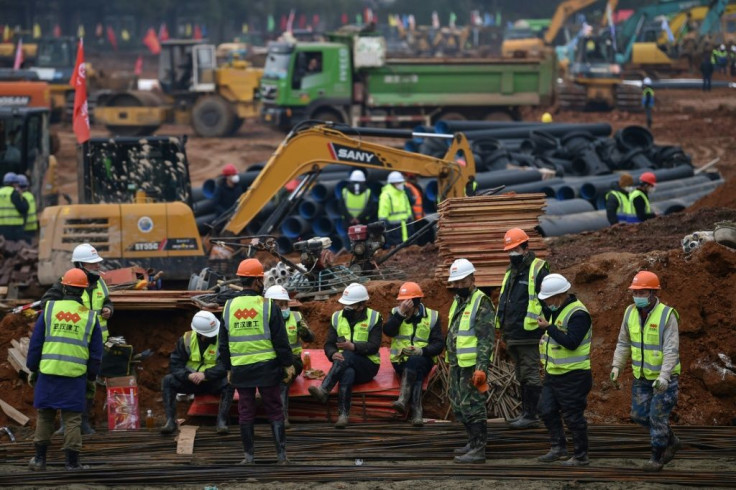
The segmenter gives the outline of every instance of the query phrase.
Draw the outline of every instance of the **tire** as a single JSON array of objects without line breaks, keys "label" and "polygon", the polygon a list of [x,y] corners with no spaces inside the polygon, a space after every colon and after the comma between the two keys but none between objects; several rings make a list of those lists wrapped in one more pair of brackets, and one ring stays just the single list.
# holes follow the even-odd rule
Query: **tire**
[{"label": "tire", "polygon": [[345,122],[340,114],[335,111],[326,109],[315,111],[310,118],[311,119],[326,122],[338,123],[341,124]]},{"label": "tire", "polygon": [[459,112],[450,111],[442,113],[437,119],[439,120],[456,121],[463,121],[468,120],[466,116]]},{"label": "tire", "polygon": [[191,122],[193,128],[197,135],[204,137],[224,137],[230,134],[234,126],[236,115],[232,106],[223,98],[217,95],[201,97],[194,105],[192,109]]},{"label": "tire", "polygon": [[512,115],[508,112],[504,110],[495,110],[491,111],[485,115],[484,120],[489,121],[507,121],[511,122],[515,120]]},{"label": "tire", "polygon": [[[104,107],[151,107],[157,105],[158,101],[150,94],[135,92],[125,92],[112,95],[103,101]],[[112,135],[125,136],[148,136],[153,134],[161,125],[149,126],[127,126],[105,125]]]},{"label": "tire", "polygon": [[232,129],[231,130],[230,135],[233,136],[237,133],[242,126],[244,124],[245,120],[244,118],[235,117]]}]

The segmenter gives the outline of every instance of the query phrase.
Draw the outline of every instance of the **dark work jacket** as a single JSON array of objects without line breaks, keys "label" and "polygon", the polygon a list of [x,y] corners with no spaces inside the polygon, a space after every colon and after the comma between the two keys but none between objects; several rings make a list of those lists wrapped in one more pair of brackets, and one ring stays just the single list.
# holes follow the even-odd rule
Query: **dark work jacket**
[{"label": "dark work jacket", "polygon": [[[508,269],[511,273],[503,293],[499,298],[497,316],[502,329],[502,333],[504,340],[511,344],[536,344],[544,333],[538,329],[530,331],[524,330],[523,324],[527,313],[528,303],[528,279],[530,266],[535,257],[534,251],[528,251],[520,267],[516,269],[510,265]],[[543,279],[549,274],[549,265],[545,263],[536,278],[535,290],[538,294]]]},{"label": "dark work jacket", "polygon": [[[354,342],[355,346],[354,353],[359,355],[366,356],[378,353],[382,338],[382,326],[383,322],[380,313],[376,325],[369,333],[368,341],[364,342]],[[332,355],[339,351],[336,345],[337,341],[337,330],[330,325],[325,342],[324,349],[326,355],[329,360],[332,360]],[[359,317],[349,324],[352,330],[355,324],[367,318],[367,309],[362,311]],[[352,339],[348,338],[345,340],[349,341]],[[342,315],[344,310],[339,313]]]},{"label": "dark work jacket", "polygon": [[[415,315],[407,319],[400,315],[397,311],[390,316],[383,328],[383,333],[389,337],[394,337],[398,335],[401,324],[405,321],[412,324],[416,333],[416,325],[427,315],[426,309],[424,305],[420,303],[420,307]],[[441,323],[441,317],[438,313],[438,318],[435,326],[431,328],[427,346],[422,348],[422,356],[432,358],[439,355],[443,350],[445,341],[442,334]]]},{"label": "dark work jacket", "polygon": [[583,311],[578,311],[572,314],[568,322],[567,329],[567,333],[560,330],[554,325],[554,322],[561,311],[569,304],[577,300],[576,295],[569,295],[567,300],[563,303],[557,311],[548,314],[548,320],[551,325],[547,328],[547,332],[551,338],[567,349],[574,350],[579,346],[592,326],[592,320],[590,315]]},{"label": "dark work jacket", "polygon": [[[183,336],[178,339],[174,350],[170,356],[170,372],[175,378],[181,382],[188,382],[188,375],[195,371],[185,365],[189,361],[189,357]],[[227,372],[223,364],[218,357],[216,365],[204,371],[206,382],[210,383],[219,381],[226,376]],[[205,338],[204,343],[196,332],[192,331],[191,334],[197,337],[200,354],[200,358],[204,359],[204,353],[208,347],[217,341],[217,337]],[[220,332],[225,330],[221,328]]]},{"label": "dark work jacket", "polygon": [[[638,219],[642,222],[655,217],[655,214],[646,212],[646,203],[644,199],[640,196],[633,198],[632,204],[636,213]],[[647,201],[648,199],[648,193],[647,195]]]},{"label": "dark work jacket", "polygon": [[245,187],[239,182],[233,187],[229,187],[222,178],[218,183],[214,194],[212,198],[215,204],[215,211],[218,215],[222,215],[236,203],[241,195],[246,191]]},{"label": "dark work jacket", "polygon": [[710,59],[710,55],[706,55],[700,65],[700,70],[704,77],[711,77],[714,71],[714,66]]},{"label": "dark work jacket", "polygon": [[[612,225],[619,222],[618,216],[619,202],[616,197],[611,193],[606,200],[606,214],[608,222]],[[628,192],[622,189],[618,186],[615,186],[611,191],[616,191],[621,193],[628,197]]]},{"label": "dark work jacket", "polygon": [[[41,299],[44,307],[46,302],[54,300],[59,300],[64,297],[63,286],[61,280],[57,280],[44,294]],[[93,297],[93,292],[97,284],[98,276],[88,274],[89,286],[86,288],[89,298]],[[111,319],[114,312],[114,306],[108,295],[106,296],[103,302],[103,308],[106,307],[111,310]]]}]

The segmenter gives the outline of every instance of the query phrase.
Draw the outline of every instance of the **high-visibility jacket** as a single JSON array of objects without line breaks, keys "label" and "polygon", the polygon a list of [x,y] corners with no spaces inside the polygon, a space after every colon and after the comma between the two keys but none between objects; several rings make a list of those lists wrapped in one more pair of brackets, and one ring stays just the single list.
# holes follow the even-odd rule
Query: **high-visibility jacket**
[{"label": "high-visibility jacket", "polygon": [[212,344],[208,345],[203,356],[200,352],[198,337],[195,332],[189,331],[183,335],[183,341],[188,358],[185,366],[193,371],[202,372],[215,366],[217,362],[218,354],[218,339]]},{"label": "high-visibility jacket", "polygon": [[465,195],[468,196],[475,196],[477,193],[478,186],[478,182],[474,180],[472,182],[468,182],[465,187]]},{"label": "high-visibility jacket", "polygon": [[[91,301],[90,298],[90,293],[85,289],[81,298],[84,305],[93,310],[99,314],[103,308],[105,300],[109,295],[109,291],[103,279],[99,278],[97,281],[95,286],[91,293]],[[98,317],[101,329],[103,344],[108,338],[109,334],[107,326],[107,319],[105,319],[101,316]]]},{"label": "high-visibility jacket", "polygon": [[[659,302],[650,312],[645,321],[645,327],[642,328],[639,315],[635,305],[629,305],[625,313],[625,322],[628,328],[631,345],[632,367],[634,377],[639,379],[643,376],[646,380],[655,380],[659,375],[663,360],[663,352],[662,348],[664,327],[673,313],[678,320],[679,316],[676,310]],[[680,374],[681,367],[679,359],[671,374]]]},{"label": "high-visibility jacket", "polygon": [[[366,318],[357,323],[351,328],[347,319],[342,315],[342,311],[338,311],[333,314],[331,324],[336,331],[338,337],[342,336],[351,342],[367,342],[369,338],[369,334],[372,329],[377,327],[378,321],[380,316],[377,311],[367,308],[366,311]],[[380,355],[377,353],[366,356],[376,364],[380,364]]]},{"label": "high-visibility jacket", "polygon": [[48,301],[44,310],[44,326],[45,337],[42,350],[40,366],[40,372],[44,374],[68,377],[78,377],[86,374],[89,357],[89,348],[96,317],[95,312],[73,300]]},{"label": "high-visibility jacket", "polygon": [[347,188],[343,188],[342,193],[342,197],[346,207],[348,214],[354,218],[358,218],[364,211],[370,200],[371,192],[369,188],[366,188],[364,192],[357,194],[350,192]]},{"label": "high-visibility jacket", "polygon": [[[655,94],[654,90],[650,87],[644,87],[642,90],[642,107],[654,107],[655,103]],[[647,99],[649,95],[649,101]]]},{"label": "high-visibility jacket", "polygon": [[[525,331],[535,331],[538,327],[537,319],[542,311],[542,306],[537,296],[536,287],[536,280],[539,273],[546,264],[544,260],[535,258],[530,265],[528,276],[528,300],[527,313],[525,317],[523,326]],[[508,269],[504,276],[499,298],[502,296],[506,288],[512,269]],[[496,318],[496,328],[501,328],[499,317],[497,313]]]},{"label": "high-visibility jacket", "polygon": [[605,194],[606,202],[610,196],[615,197],[618,202],[618,207],[616,212],[619,222],[627,222],[632,215],[636,216],[635,210],[633,209],[633,205],[629,198],[628,194],[617,190],[612,190]]},{"label": "high-visibility jacket", "polygon": [[629,194],[629,206],[627,209],[627,213],[629,213],[627,216],[626,221],[630,223],[639,223],[641,222],[637,216],[635,207],[633,203],[636,197],[643,197],[645,204],[645,211],[647,214],[651,214],[651,208],[649,199],[646,193],[638,189],[636,189]]},{"label": "high-visibility jacket", "polygon": [[24,229],[27,232],[34,232],[38,229],[38,225],[37,208],[34,196],[31,192],[26,191],[21,194],[25,198],[29,205],[28,211],[26,217]]},{"label": "high-visibility jacket", "polygon": [[413,218],[416,220],[422,219],[424,215],[422,193],[421,189],[417,186],[411,183],[405,183],[406,188],[411,194],[413,198],[413,204],[410,199],[411,209],[412,207]]},{"label": "high-visibility jacket", "polygon": [[11,186],[0,187],[0,226],[24,226],[24,219],[22,214],[17,209],[12,201],[12,195],[15,190],[15,188]]},{"label": "high-visibility jacket", "polygon": [[[420,321],[415,325],[406,318],[400,325],[397,335],[392,338],[390,349],[391,362],[401,362],[406,360],[406,356],[402,354],[402,349],[413,346],[419,348],[423,348],[427,346],[429,342],[430,333],[437,323],[440,314],[435,310],[424,307],[424,313]],[[393,308],[392,313],[396,313],[399,308]]]},{"label": "high-visibility jacket", "polygon": [[303,350],[298,334],[298,324],[302,319],[302,314],[293,310],[285,322],[285,326],[289,341],[290,346],[294,355],[300,355]]},{"label": "high-visibility jacket", "polygon": [[379,198],[378,219],[387,221],[389,225],[400,225],[402,230],[402,241],[408,240],[408,231],[406,225],[407,221],[412,217],[412,211],[410,203],[405,191],[397,189],[393,184],[386,184],[383,188]]},{"label": "high-visibility jacket", "polygon": [[[574,350],[570,350],[561,345],[545,332],[540,340],[540,360],[546,372],[552,375],[560,375],[576,370],[591,370],[590,351],[592,336],[592,324],[579,346]],[[581,301],[577,300],[569,304],[559,312],[553,324],[561,331],[566,333],[569,320],[576,311],[588,311]]]},{"label": "high-visibility jacket", "polygon": [[728,54],[726,50],[721,50],[717,48],[713,48],[711,56],[711,60],[712,64],[717,65],[725,65],[728,57]]},{"label": "high-visibility jacket", "polygon": [[[461,317],[456,339],[456,354],[459,367],[471,367],[476,366],[477,354],[477,338],[475,334],[475,321],[481,300],[485,294],[477,288],[465,304]],[[458,304],[456,298],[450,308],[448,326],[451,326]],[[445,360],[450,361],[447,351],[445,354]]]},{"label": "high-visibility jacket", "polygon": [[269,323],[269,316],[271,308],[271,300],[258,296],[240,296],[227,301],[224,308],[223,318],[225,327],[228,331],[229,338],[228,342],[232,366],[248,365],[275,359],[277,355],[272,344]]}]

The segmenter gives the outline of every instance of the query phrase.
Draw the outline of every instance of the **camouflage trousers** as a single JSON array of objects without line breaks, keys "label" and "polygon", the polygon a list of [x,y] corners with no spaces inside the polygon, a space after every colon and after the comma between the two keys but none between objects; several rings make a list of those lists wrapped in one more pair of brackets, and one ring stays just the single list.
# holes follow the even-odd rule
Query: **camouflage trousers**
[{"label": "camouflage trousers", "polygon": [[679,376],[672,376],[667,390],[660,394],[655,393],[652,386],[653,382],[645,379],[635,379],[632,388],[632,399],[631,420],[643,426],[649,428],[652,447],[666,447],[668,443],[669,431],[669,415],[677,403],[679,388]]},{"label": "camouflage trousers", "polygon": [[486,393],[480,393],[476,387],[472,384],[472,378],[475,368],[471,367],[464,368],[457,366],[450,366],[450,374],[449,397],[452,409],[456,419],[463,424],[470,424],[487,420],[486,399]]}]

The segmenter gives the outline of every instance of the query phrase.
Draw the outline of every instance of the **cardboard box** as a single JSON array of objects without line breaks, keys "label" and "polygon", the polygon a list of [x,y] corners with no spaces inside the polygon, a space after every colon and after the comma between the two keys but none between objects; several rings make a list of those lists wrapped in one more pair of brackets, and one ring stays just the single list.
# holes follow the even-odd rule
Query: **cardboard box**
[{"label": "cardboard box", "polygon": [[126,376],[125,377],[107,378],[107,390],[108,424],[109,430],[131,430],[140,429],[140,422],[138,392],[137,382],[134,376]]}]

